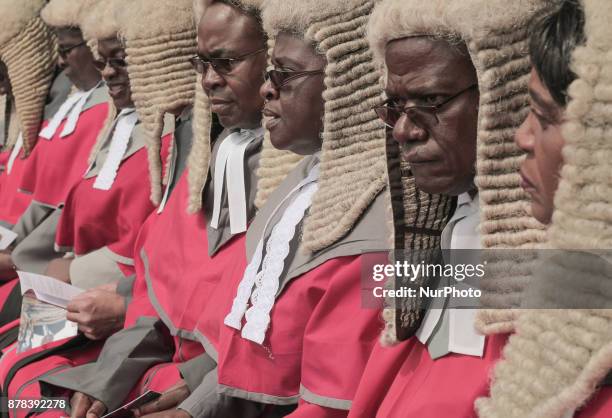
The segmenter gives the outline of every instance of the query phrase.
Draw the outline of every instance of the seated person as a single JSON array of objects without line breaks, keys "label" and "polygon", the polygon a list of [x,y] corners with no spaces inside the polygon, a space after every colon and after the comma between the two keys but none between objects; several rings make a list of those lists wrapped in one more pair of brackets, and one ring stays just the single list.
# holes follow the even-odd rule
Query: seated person
[{"label": "seated person", "polygon": [[[386,106],[377,112],[388,125],[400,149],[400,157],[410,169],[417,187],[424,192],[457,196],[457,207],[441,234],[441,247],[452,252],[501,246],[506,248],[521,244],[526,231],[534,223],[523,209],[523,198],[516,169],[520,152],[513,143],[512,135],[522,120],[520,112],[526,101],[526,79],[529,69],[528,58],[519,47],[525,40],[525,29],[534,10],[523,3],[509,4],[502,1],[414,1],[386,0],[377,7],[370,21],[370,41],[376,56],[386,68]],[[408,298],[383,312],[387,325],[380,344],[374,348],[348,417],[474,417],[474,399],[486,392],[489,373],[505,341],[504,337],[486,339],[475,330],[476,311],[472,309],[422,309],[413,307]],[[401,218],[395,218],[396,228],[410,231]]]},{"label": "seated person", "polygon": [[[533,66],[529,86],[531,112],[516,134],[516,144],[528,154],[521,167],[522,186],[532,199],[531,206],[534,217],[548,226],[546,247],[552,250],[552,256],[545,252],[540,266],[535,269],[529,291],[534,290],[536,298],[529,298],[524,306],[531,309],[520,314],[514,331],[503,351],[504,356],[495,368],[488,397],[478,400],[476,405],[480,417],[541,417],[582,418],[607,417],[612,414],[612,394],[609,375],[612,365],[610,327],[611,320],[606,310],[590,309],[609,306],[609,294],[605,291],[611,275],[599,269],[601,257],[610,247],[610,232],[612,225],[609,196],[611,159],[603,156],[612,150],[609,130],[610,116],[600,111],[609,100],[595,93],[604,89],[609,81],[599,77],[612,69],[609,58],[610,36],[607,23],[612,15],[610,3],[598,1],[562,1],[552,11],[537,18],[531,28],[530,55]],[[568,306],[566,301],[586,301]],[[562,308],[557,310],[541,309],[546,306]]]}]

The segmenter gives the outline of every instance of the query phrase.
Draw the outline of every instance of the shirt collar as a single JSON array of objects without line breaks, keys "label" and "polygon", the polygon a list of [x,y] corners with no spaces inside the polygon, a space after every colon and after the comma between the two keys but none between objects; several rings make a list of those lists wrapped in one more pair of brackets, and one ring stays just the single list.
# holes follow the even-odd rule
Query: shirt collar
[{"label": "shirt collar", "polygon": [[77,92],[86,93],[92,93],[101,86],[104,85],[104,81],[102,80],[100,80],[94,87],[88,90],[85,90],[77,89]]},{"label": "shirt collar", "polygon": [[178,117],[176,117],[176,122],[179,123],[189,120],[192,116],[192,112],[193,108],[192,106],[186,106]]},{"label": "shirt collar", "polygon": [[457,205],[458,207],[467,204],[473,204],[474,202],[478,197],[478,193],[477,193],[472,197],[469,192],[464,192],[466,193],[463,193],[458,196]]},{"label": "shirt collar", "polygon": [[133,107],[128,107],[130,108],[124,108],[120,111],[115,120],[116,121],[121,117],[122,117],[126,116],[135,112],[137,110]]},{"label": "shirt collar", "polygon": [[251,129],[240,129],[240,133],[244,134],[248,134],[253,136],[257,138],[263,136],[265,132],[265,129],[262,127],[257,127],[259,128]]}]

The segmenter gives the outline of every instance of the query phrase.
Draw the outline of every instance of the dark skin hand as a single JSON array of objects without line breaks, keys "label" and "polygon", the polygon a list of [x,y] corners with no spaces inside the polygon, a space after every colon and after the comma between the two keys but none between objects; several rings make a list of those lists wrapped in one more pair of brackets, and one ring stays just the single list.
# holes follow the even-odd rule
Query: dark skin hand
[{"label": "dark skin hand", "polygon": [[[288,150],[301,155],[312,155],[321,148],[321,134],[323,127],[324,101],[322,95],[324,89],[323,74],[316,74],[298,78],[289,81],[279,89],[275,88],[270,81],[264,83],[260,91],[261,95],[266,101],[263,113],[265,118],[265,126],[270,132],[271,142],[277,149]],[[321,70],[325,68],[327,62],[324,56],[317,54],[312,44],[291,34],[281,32],[277,38],[272,56],[272,61],[275,70],[296,72]]]},{"label": "dark skin hand", "polygon": [[145,416],[143,417],[150,418],[191,418],[191,415],[187,412],[183,410],[179,409],[171,409],[169,410],[162,411],[160,412],[156,412]]},{"label": "dark skin hand", "polygon": [[98,418],[105,414],[107,408],[103,403],[87,395],[80,392],[75,392],[71,399],[71,418]]},{"label": "dark skin hand", "polygon": [[[266,65],[266,51],[252,55],[236,63],[229,74],[219,74],[209,66],[208,71],[202,77],[202,86],[211,102],[211,111],[217,115],[222,126],[228,129],[252,129],[260,126],[263,101],[259,95],[259,89],[263,81],[262,75]],[[201,20],[198,30],[198,54],[203,58],[233,58],[254,52],[266,47],[266,41],[259,24],[256,19],[243,13],[231,6],[218,2],[208,7]]]},{"label": "dark skin hand", "polygon": [[112,283],[87,290],[76,297],[67,305],[67,319],[78,324],[79,331],[83,332],[86,337],[92,340],[99,340],[104,339],[123,328],[126,310],[124,297],[116,293],[117,283]]},{"label": "dark skin hand", "polygon": [[[191,417],[187,412],[176,408],[179,404],[189,396],[190,392],[185,382],[181,381],[163,393],[161,397],[133,411],[135,417],[153,417],[160,418],[164,417],[185,418]],[[72,411],[71,418],[98,418],[105,414],[107,409],[103,403],[87,395],[77,391],[71,398],[71,405]]]},{"label": "dark skin hand", "polygon": [[100,72],[93,65],[94,58],[92,52],[86,44],[83,44],[84,40],[80,29],[76,28],[58,28],[56,32],[58,40],[58,49],[65,52],[59,54],[58,61],[58,65],[60,69],[65,70],[65,74],[78,89],[85,91],[89,90],[96,86],[101,78]]},{"label": "dark skin hand", "polygon": [[137,417],[189,417],[190,415],[186,412],[182,410],[176,409],[183,401],[189,397],[190,391],[185,381],[181,379],[178,383],[167,390],[156,400],[142,406],[134,411],[134,415]]},{"label": "dark skin hand", "polygon": [[15,270],[13,261],[9,250],[5,250],[0,252],[0,281],[6,281],[11,280],[17,277],[16,270]]},{"label": "dark skin hand", "polygon": [[[393,137],[400,144],[402,158],[409,163],[417,185],[423,191],[436,194],[457,195],[473,190],[474,185],[479,94],[477,88],[467,91],[443,106],[437,113],[439,122],[430,125],[418,124],[404,113],[393,128]],[[477,82],[476,72],[465,45],[451,45],[443,40],[436,40],[426,37],[412,37],[392,41],[387,45],[385,59],[388,70],[388,81],[386,92],[392,104],[398,107],[432,105],[440,103]]]}]

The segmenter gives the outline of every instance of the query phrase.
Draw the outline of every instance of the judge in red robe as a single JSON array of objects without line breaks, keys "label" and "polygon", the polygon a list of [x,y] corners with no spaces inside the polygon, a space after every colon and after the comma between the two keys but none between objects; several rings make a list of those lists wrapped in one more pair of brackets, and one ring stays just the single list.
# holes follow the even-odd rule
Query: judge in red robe
[{"label": "judge in red robe", "polygon": [[[192,366],[191,359],[200,360],[204,349],[193,332],[202,306],[207,305],[213,292],[237,263],[244,250],[244,232],[254,213],[256,174],[264,132],[260,125],[262,100],[259,95],[261,73],[265,67],[265,40],[257,18],[235,6],[220,4],[211,7],[200,26],[200,56],[191,58],[195,67],[202,75],[194,112],[195,137],[187,170],[160,211],[151,216],[142,228],[136,246],[136,279],[124,329],[108,339],[97,361],[42,379],[53,393],[64,393],[61,388],[79,392],[73,396],[73,411],[77,416],[111,410],[148,389],[163,391],[180,382],[199,384],[203,374]],[[238,54],[253,54],[252,58],[242,65],[216,69],[203,65],[202,59],[217,48],[215,43],[221,40]],[[211,116],[205,94],[211,95],[212,108],[226,130],[215,138],[209,165]],[[237,414],[257,412],[259,407],[246,402],[228,405]],[[175,7],[175,2],[161,1],[159,7]],[[225,97],[228,103],[216,103],[217,97]],[[198,416],[185,405],[190,414]]]},{"label": "judge in red robe", "polygon": [[[94,27],[89,29],[86,22],[81,26],[87,36],[88,30],[98,36],[98,52],[101,58],[96,64],[110,91],[117,114],[100,137],[94,149],[84,176],[69,189],[58,225],[55,241],[56,249],[69,255],[51,261],[46,273],[84,289],[90,289],[104,285],[114,293],[133,273],[133,248],[140,227],[155,207],[150,199],[150,186],[146,143],[148,134],[140,120],[132,98],[130,79],[125,59],[126,53],[122,44],[116,37],[116,29],[110,34],[103,34]],[[45,344],[38,348],[17,354],[13,345],[7,348],[0,362],[1,387],[6,397],[40,396],[40,388],[33,377],[56,371],[60,368],[90,361],[97,356],[101,343],[86,338],[89,332],[81,325],[84,335]],[[161,153],[157,158],[166,161],[174,127],[174,117],[168,116],[164,122],[161,134]],[[16,321],[0,330],[5,335],[19,325]],[[124,308],[124,300],[114,298],[113,302]],[[16,417],[28,412],[15,410],[10,413]],[[114,327],[121,327],[123,311]]]}]

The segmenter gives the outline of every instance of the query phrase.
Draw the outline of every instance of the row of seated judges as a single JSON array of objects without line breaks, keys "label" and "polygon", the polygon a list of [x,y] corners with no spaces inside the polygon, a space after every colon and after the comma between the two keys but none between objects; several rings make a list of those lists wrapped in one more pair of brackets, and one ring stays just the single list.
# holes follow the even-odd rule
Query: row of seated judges
[{"label": "row of seated judges", "polygon": [[[382,249],[431,253],[440,250],[560,250],[589,252],[612,249],[612,4],[603,0],[0,0],[0,93],[4,112],[0,127],[0,239],[12,232],[17,236],[0,255],[0,397],[2,415],[13,418],[37,416],[98,418],[153,390],[162,396],[133,408],[133,416],[227,418],[559,418],[612,417],[609,371],[612,367],[611,277],[583,262],[569,262],[566,257],[498,260],[501,275],[484,288],[480,309],[437,308],[405,297],[370,308],[364,302],[364,266]],[[23,302],[17,271],[42,274],[85,290],[69,301],[64,315],[78,326],[77,336],[50,340],[32,349],[19,349],[19,334]],[[551,295],[578,300],[582,294],[597,295],[598,305],[579,309],[531,309]],[[26,401],[50,400],[65,399],[61,405]],[[525,294],[536,282],[535,302]]]}]

